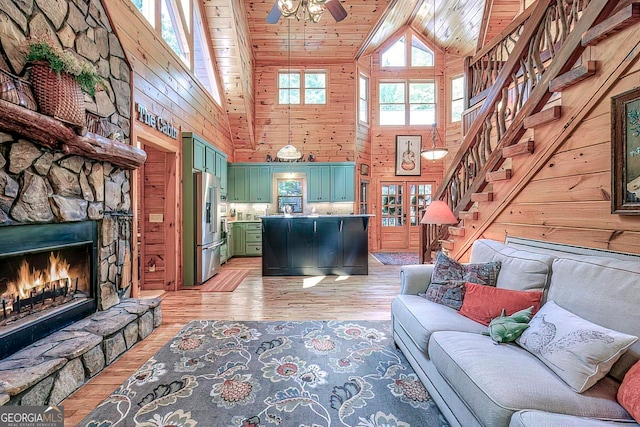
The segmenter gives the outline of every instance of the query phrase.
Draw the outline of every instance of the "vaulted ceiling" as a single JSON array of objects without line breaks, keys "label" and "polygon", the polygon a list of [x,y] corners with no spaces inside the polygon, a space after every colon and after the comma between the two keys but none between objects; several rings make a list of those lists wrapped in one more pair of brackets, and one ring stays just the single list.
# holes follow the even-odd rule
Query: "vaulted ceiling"
[{"label": "vaulted ceiling", "polygon": [[487,38],[510,22],[520,9],[521,0],[331,0],[340,2],[349,15],[339,23],[326,11],[318,23],[305,22],[283,17],[275,24],[267,24],[266,19],[276,0],[202,0],[208,21],[212,44],[221,78],[235,146],[249,149],[255,146],[253,131],[253,88],[252,73],[256,65],[288,64],[289,58],[297,65],[320,63],[348,62],[375,52],[390,37],[407,26],[437,45],[445,53],[462,56],[471,55],[477,48],[479,39]]}]

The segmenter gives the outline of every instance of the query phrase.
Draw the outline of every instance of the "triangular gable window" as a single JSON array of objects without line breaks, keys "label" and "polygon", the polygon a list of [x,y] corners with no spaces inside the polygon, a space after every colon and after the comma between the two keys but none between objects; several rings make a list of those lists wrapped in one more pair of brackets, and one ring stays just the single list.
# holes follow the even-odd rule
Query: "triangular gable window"
[{"label": "triangular gable window", "polygon": [[409,63],[411,67],[430,67],[434,66],[434,52],[411,31],[410,30],[381,52],[381,59],[380,63],[381,67],[407,67]]},{"label": "triangular gable window", "polygon": [[411,54],[411,67],[430,66],[434,66],[434,55],[432,51],[421,41],[416,37],[412,37]]},{"label": "triangular gable window", "polygon": [[382,53],[382,57],[381,64],[384,67],[393,67],[397,66],[402,67],[406,66],[406,53],[405,36],[403,36]]},{"label": "triangular gable window", "polygon": [[209,47],[202,22],[202,18],[199,13],[198,9],[196,8],[194,23],[194,72],[197,78],[212,96],[217,103],[221,106],[221,99]]}]

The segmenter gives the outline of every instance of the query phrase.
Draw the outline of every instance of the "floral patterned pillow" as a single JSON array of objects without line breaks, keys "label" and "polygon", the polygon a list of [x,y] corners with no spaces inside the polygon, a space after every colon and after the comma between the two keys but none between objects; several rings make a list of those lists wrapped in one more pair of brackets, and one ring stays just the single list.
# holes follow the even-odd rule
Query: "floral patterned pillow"
[{"label": "floral patterned pillow", "polygon": [[560,307],[554,301],[549,301],[539,310],[529,323],[529,328],[523,332],[516,342],[543,362],[576,392],[581,393],[588,389],[605,376],[612,366],[620,357],[638,338],[634,336],[615,331],[590,322]]},{"label": "floral patterned pillow", "polygon": [[436,255],[436,259],[431,279],[431,283],[446,283],[462,281],[491,286],[495,287],[501,267],[501,261],[476,264],[462,264],[439,251]]},{"label": "floral patterned pillow", "polygon": [[465,281],[451,281],[446,283],[431,283],[426,291],[425,298],[433,302],[447,306],[459,311],[462,305],[466,289]]}]

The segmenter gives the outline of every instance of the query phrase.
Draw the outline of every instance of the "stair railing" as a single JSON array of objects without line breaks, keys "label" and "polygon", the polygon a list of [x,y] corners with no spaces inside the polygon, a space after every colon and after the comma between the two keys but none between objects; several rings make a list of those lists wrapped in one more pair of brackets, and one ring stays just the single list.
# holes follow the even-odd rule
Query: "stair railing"
[{"label": "stair railing", "polygon": [[[471,205],[471,194],[482,190],[486,185],[486,173],[499,167],[503,160],[501,154],[502,148],[516,143],[524,132],[524,118],[540,110],[551,96],[547,86],[551,78],[567,71],[579,58],[584,49],[580,43],[580,36],[603,16],[611,12],[618,2],[602,0],[539,0],[526,20],[516,43],[510,51],[510,55],[501,67],[493,84],[486,91],[486,97],[460,147],[435,194],[435,199],[447,200],[455,214]],[[568,38],[572,37],[571,46],[564,46]],[[553,68],[553,77],[548,76],[549,68]],[[536,98],[528,102],[535,90]]]}]

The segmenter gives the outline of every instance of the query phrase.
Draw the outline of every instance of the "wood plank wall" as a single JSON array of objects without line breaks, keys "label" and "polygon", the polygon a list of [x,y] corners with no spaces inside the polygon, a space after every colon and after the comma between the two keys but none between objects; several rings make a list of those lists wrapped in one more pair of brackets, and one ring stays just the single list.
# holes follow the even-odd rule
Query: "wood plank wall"
[{"label": "wood plank wall", "polygon": [[[421,176],[395,176],[395,141],[397,135],[421,135],[423,148],[431,144],[430,134],[431,126],[379,126],[379,98],[378,87],[380,80],[397,78],[408,79],[425,79],[430,80],[434,78],[434,72],[432,67],[423,69],[398,71],[381,69],[380,64],[380,57],[379,52],[373,55],[372,67],[371,90],[372,109],[371,114],[371,171],[372,175],[371,188],[371,213],[378,213],[380,206],[381,181],[402,181],[420,183],[434,183],[434,193],[444,173],[445,161],[427,161],[421,158]],[[441,138],[445,137],[447,111],[450,97],[449,90],[445,88],[448,79],[445,75],[445,54],[435,48],[436,58],[435,76],[437,89],[436,108],[438,130]],[[378,214],[373,221],[370,228],[371,250],[380,250],[380,234],[381,218]],[[412,227],[409,237],[409,246],[414,249],[418,248],[418,227]],[[433,47],[429,41],[423,40],[432,50]]]},{"label": "wood plank wall", "polygon": [[[134,102],[142,103],[153,113],[170,119],[184,131],[196,132],[227,154],[232,153],[232,147],[229,126],[225,110],[218,105],[177,56],[161,39],[160,35],[154,30],[129,0],[115,0],[104,3],[115,25],[115,29],[122,44],[133,69]],[[164,135],[156,131],[158,138],[167,139]],[[167,140],[176,146],[180,145],[176,140]]]},{"label": "wood plank wall", "polygon": [[[343,64],[316,64],[312,67],[298,64],[291,64],[291,71],[300,70],[327,70],[327,79],[328,101],[326,105],[291,105],[291,143],[301,150],[306,160],[309,154],[314,154],[316,162],[356,161],[356,130],[354,124],[356,120],[356,90],[357,74],[355,62]],[[235,162],[263,162],[268,154],[275,158],[277,151],[288,142],[289,120],[289,106],[278,104],[278,70],[289,70],[288,65],[280,66],[262,65],[258,64],[256,70],[256,118],[255,116],[257,146],[255,150],[239,149],[235,150]]]},{"label": "wood plank wall", "polygon": [[[640,79],[640,63],[636,57],[635,62],[583,120],[574,132],[556,151],[525,187],[502,212],[483,234],[483,237],[501,241],[508,235],[640,254],[640,216],[611,214],[611,151],[611,98],[638,86]],[[593,94],[599,85],[595,79],[604,79],[600,71],[597,76],[586,80],[563,91],[561,97],[563,117],[558,121],[536,128],[533,133],[536,147],[543,147],[564,125],[575,111],[574,107]],[[638,29],[632,34],[622,32],[600,43],[587,53],[591,58],[605,60],[616,52],[624,52],[637,42]],[[515,175],[519,161],[513,158]]]},{"label": "wood plank wall", "polygon": [[464,60],[462,57],[453,55],[445,55],[445,70],[446,100],[447,102],[446,107],[447,111],[446,115],[445,138],[446,144],[449,151],[449,155],[444,160],[446,170],[455,156],[463,140],[464,136],[462,129],[462,121],[454,122],[451,121],[451,113],[450,109],[451,101],[451,79],[462,76],[464,71]]},{"label": "wood plank wall", "polygon": [[[104,3],[133,70],[133,95],[132,104],[139,103],[145,105],[149,111],[171,121],[173,125],[183,131],[196,132],[228,155],[232,154],[232,146],[231,135],[226,111],[218,105],[177,56],[162,40],[160,34],[155,31],[129,0],[112,0]],[[166,152],[175,153],[172,157],[173,164],[165,167],[165,175],[174,174],[178,177],[182,176],[181,157],[181,138],[174,140],[137,121],[137,112],[133,112],[134,122],[132,140],[135,145],[138,135],[144,135],[145,143]],[[181,211],[182,201],[178,191],[178,197],[174,204],[175,210],[171,212],[164,212],[165,218],[171,218],[175,228],[171,231],[176,237],[165,249],[165,257],[170,251],[177,260],[181,260]],[[170,274],[174,277],[163,277],[164,283],[180,286],[182,274],[179,264],[177,269]],[[144,215],[140,218],[142,230],[153,229],[153,225],[148,223],[148,215]],[[145,205],[150,200],[142,199],[133,202],[143,204],[136,211],[145,213]],[[155,286],[155,278],[149,286]],[[141,268],[145,266],[143,258]]]}]

